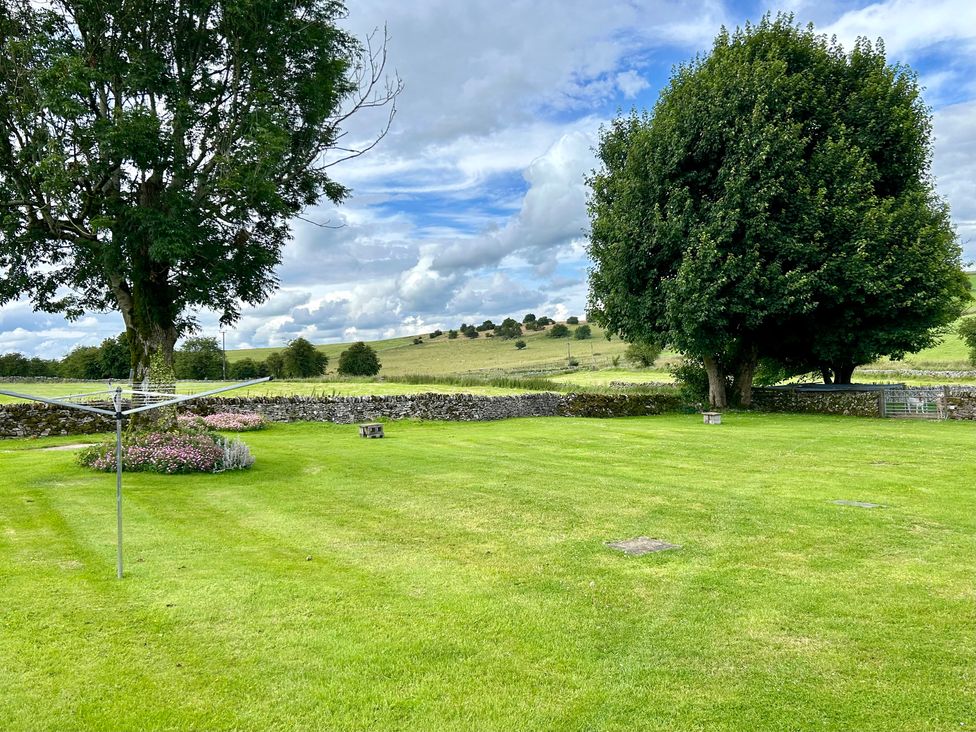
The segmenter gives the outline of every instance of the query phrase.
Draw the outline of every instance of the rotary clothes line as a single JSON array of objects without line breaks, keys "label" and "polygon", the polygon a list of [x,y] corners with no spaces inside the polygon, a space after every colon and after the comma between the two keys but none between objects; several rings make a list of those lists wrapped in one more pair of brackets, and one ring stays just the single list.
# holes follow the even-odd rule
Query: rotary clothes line
[{"label": "rotary clothes line", "polygon": [[[114,419],[116,424],[116,503],[117,525],[117,578],[122,580],[123,574],[122,476],[122,424],[124,419],[134,414],[174,405],[195,399],[271,381],[273,377],[264,377],[193,394],[176,396],[172,394],[129,388],[117,387],[99,391],[72,395],[56,398],[33,395],[0,389],[0,394],[17,398],[100,414]],[[112,403],[112,410],[73,401],[79,399],[97,400],[99,397]],[[143,402],[138,406],[122,409],[126,400],[130,403]]]}]

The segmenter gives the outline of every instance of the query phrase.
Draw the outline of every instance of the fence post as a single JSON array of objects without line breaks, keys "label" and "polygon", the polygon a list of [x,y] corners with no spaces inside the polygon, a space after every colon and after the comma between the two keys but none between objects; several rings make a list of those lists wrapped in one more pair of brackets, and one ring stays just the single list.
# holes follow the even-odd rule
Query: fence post
[{"label": "fence post", "polygon": [[878,416],[882,418],[886,417],[886,413],[885,396],[886,392],[884,388],[878,391]]}]

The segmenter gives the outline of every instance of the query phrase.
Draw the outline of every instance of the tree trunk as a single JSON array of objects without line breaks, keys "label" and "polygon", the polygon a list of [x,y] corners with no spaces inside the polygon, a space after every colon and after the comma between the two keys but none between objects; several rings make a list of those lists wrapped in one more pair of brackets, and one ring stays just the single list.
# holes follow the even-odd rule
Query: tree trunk
[{"label": "tree trunk", "polygon": [[851,384],[853,373],[855,369],[855,365],[849,362],[833,363],[832,365],[832,369],[834,373],[834,384]]},{"label": "tree trunk", "polygon": [[705,357],[703,360],[708,377],[709,385],[709,402],[711,407],[715,409],[721,409],[727,406],[726,384],[724,372],[720,368],[717,361],[711,357]]},{"label": "tree trunk", "polygon": [[[173,308],[166,285],[167,272],[140,268],[145,277],[130,283],[117,276],[110,281],[125,323],[130,348],[132,381],[133,389],[162,393],[175,393],[175,377],[173,373],[174,353],[179,331],[171,314]],[[175,409],[163,409],[139,413],[130,417],[129,430],[156,429],[169,429],[175,426]],[[144,398],[144,401],[158,401],[158,398]]]},{"label": "tree trunk", "polygon": [[819,368],[822,378],[824,385],[829,385],[833,383],[833,373],[830,367],[826,364],[821,364],[820,369]]},{"label": "tree trunk", "polygon": [[753,384],[758,358],[757,350],[754,346],[746,350],[738,369],[735,380],[734,387],[740,406],[747,407],[751,406]]}]

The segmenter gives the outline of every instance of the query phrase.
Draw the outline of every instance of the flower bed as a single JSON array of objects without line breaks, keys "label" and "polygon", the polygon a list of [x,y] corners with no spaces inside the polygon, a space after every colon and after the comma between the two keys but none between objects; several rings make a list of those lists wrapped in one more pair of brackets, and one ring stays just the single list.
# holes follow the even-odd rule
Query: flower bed
[{"label": "flower bed", "polygon": [[242,432],[258,430],[267,427],[268,422],[262,415],[255,413],[241,413],[221,412],[202,417],[194,415],[179,415],[178,420],[179,425],[184,429],[197,430],[203,429]]},{"label": "flower bed", "polygon": [[[210,433],[172,432],[153,432],[136,435],[127,439],[122,446],[122,470],[136,472],[140,471],[170,474],[197,472],[216,472],[250,467],[255,462],[246,445],[238,440],[226,440]],[[102,471],[114,471],[116,467],[116,447],[114,443],[102,443],[83,450],[78,458],[83,465]]]}]

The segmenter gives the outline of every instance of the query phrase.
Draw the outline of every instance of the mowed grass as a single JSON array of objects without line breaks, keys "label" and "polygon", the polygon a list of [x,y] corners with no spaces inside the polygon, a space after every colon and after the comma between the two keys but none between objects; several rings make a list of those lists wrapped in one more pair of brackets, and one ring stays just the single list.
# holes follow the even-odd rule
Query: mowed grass
[{"label": "mowed grass", "polygon": [[[37,450],[68,439],[0,442],[0,730],[286,730],[958,730],[976,725],[976,492],[972,462],[974,424],[727,413],[721,427],[704,426],[696,415],[610,420],[530,419],[483,424],[391,422],[384,440],[361,440],[354,426],[294,424],[245,435],[259,461],[246,473],[173,477],[133,474],[125,477],[126,579],[114,580],[114,476],[83,471],[70,453]],[[681,544],[679,551],[633,557],[612,551],[603,542],[641,535]],[[887,508],[863,509],[831,504],[836,498],[884,503]]]}]

